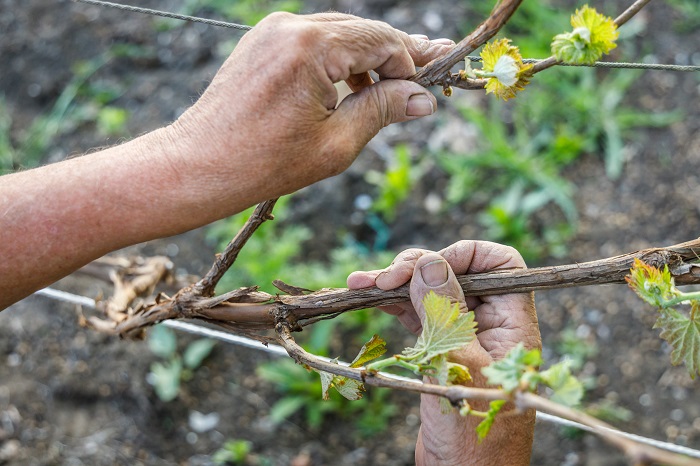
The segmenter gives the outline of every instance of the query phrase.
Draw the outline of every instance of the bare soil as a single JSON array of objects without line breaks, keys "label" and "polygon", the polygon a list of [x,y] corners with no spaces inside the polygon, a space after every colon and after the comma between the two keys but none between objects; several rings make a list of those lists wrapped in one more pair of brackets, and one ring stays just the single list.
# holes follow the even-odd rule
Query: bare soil
[{"label": "bare soil", "polygon": [[[79,327],[75,307],[33,296],[0,313],[0,465],[132,465],[211,464],[211,455],[228,439],[251,439],[254,453],[279,465],[411,465],[418,424],[418,397],[405,394],[391,395],[399,409],[386,432],[367,438],[359,435],[352,419],[329,419],[321,430],[311,430],[300,415],[275,428],[268,418],[270,406],[280,397],[274,386],[254,375],[256,366],[273,358],[259,351],[219,344],[175,402],[162,403],[145,379],[154,358],[143,342],[122,341]],[[115,58],[92,79],[123,89],[116,103],[130,110],[129,133],[134,136],[172,121],[198,96],[232,47],[236,32],[190,24],[160,31],[154,18],[63,1],[0,0],[0,90],[11,111],[15,139],[37,116],[47,111],[70,79],[73,63],[95,58],[115,44],[140,45],[146,53],[140,58]],[[580,159],[566,175],[576,185],[581,224],[563,259],[542,258],[541,264],[580,262],[652,246],[669,245],[697,237],[700,230],[700,81],[697,74],[645,72],[625,103],[651,112],[681,108],[686,118],[665,129],[639,131],[627,139],[629,159],[620,180],[607,179],[601,158],[595,154]],[[551,355],[562,330],[573,327],[580,338],[600,348],[583,369],[595,382],[588,400],[608,399],[633,412],[633,419],[618,426],[641,435],[700,448],[700,394],[684,369],[669,366],[669,349],[651,328],[656,316],[622,285],[540,293],[537,298],[546,355]],[[372,233],[353,221],[355,196],[370,191],[362,175],[368,168],[382,168],[382,145],[396,141],[427,141],[454,113],[445,99],[441,116],[384,130],[347,173],[304,190],[296,201],[292,221],[310,225],[317,234],[309,258],[321,257],[335,243],[338,224],[363,240]],[[400,210],[389,241],[392,249],[414,244],[436,249],[464,237],[479,238],[484,235],[468,212],[457,209],[438,217],[425,209],[425,197],[437,187],[425,181]],[[463,9],[452,2],[340,1],[316,2],[308,11],[335,9],[383,19],[404,30],[436,36],[458,37]],[[556,426],[541,421],[536,432],[532,465],[625,465],[622,456],[592,435],[569,435]],[[667,3],[652,4],[643,16],[648,26],[634,39],[661,63],[700,63],[700,30],[682,34],[673,27],[680,19]],[[181,270],[201,275],[216,251],[200,230],[131,248],[126,253],[169,254]],[[83,123],[53,144],[43,161],[50,162],[118,141],[100,136],[92,123]],[[75,276],[63,280],[54,286],[90,297],[110,290],[94,280]],[[192,418],[194,411],[221,416],[215,427],[199,433]],[[149,0],[138,4],[168,10],[179,8],[179,1]],[[193,338],[181,334],[179,342],[182,348]]]}]

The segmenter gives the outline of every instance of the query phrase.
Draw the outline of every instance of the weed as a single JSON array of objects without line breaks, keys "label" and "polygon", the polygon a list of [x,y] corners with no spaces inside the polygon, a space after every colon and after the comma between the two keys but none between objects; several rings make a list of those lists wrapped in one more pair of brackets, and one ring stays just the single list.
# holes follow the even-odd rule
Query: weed
[{"label": "weed", "polygon": [[191,379],[194,371],[198,368],[214,347],[216,341],[209,339],[202,339],[196,340],[189,344],[181,356],[177,351],[177,337],[172,330],[162,325],[157,325],[149,333],[147,342],[150,349],[155,355],[166,361],[152,363],[148,381],[153,385],[158,397],[165,402],[174,400],[180,392],[180,383]]},{"label": "weed", "polygon": [[246,440],[229,440],[212,456],[212,460],[215,464],[220,465],[232,464],[237,465],[245,464],[248,457],[252,450],[252,443]]},{"label": "weed", "polygon": [[20,136],[18,144],[13,145],[10,135],[11,117],[4,102],[0,107],[1,114],[0,119],[0,130],[2,134],[0,138],[3,164],[0,168],[5,172],[10,172],[20,168],[31,168],[39,165],[48,148],[53,140],[64,131],[70,121],[72,105],[80,88],[84,85],[88,78],[98,70],[107,61],[103,58],[87,62],[83,62],[74,66],[74,76],[62,92],[49,112],[36,118]]},{"label": "weed", "polygon": [[360,435],[369,436],[385,430],[398,409],[389,399],[390,392],[382,389],[373,389],[360,399],[350,402],[335,391],[329,391],[329,400],[319,401],[322,389],[318,373],[309,371],[289,360],[281,360],[260,366],[257,371],[260,377],[275,384],[283,396],[272,407],[269,415],[272,422],[276,424],[283,422],[298,412],[302,413],[307,427],[315,431],[320,429],[326,416],[331,414],[345,418],[354,418]]},{"label": "weed", "polygon": [[668,0],[672,7],[679,12],[682,19],[677,20],[676,25],[677,29],[682,32],[691,32],[700,27],[700,0]]},{"label": "weed", "polygon": [[17,142],[12,142],[11,133],[12,119],[4,99],[0,97],[0,174],[13,172],[19,168],[31,168],[40,165],[49,148],[58,137],[73,130],[81,124],[87,122],[95,122],[98,130],[103,136],[119,136],[126,135],[126,125],[129,115],[126,109],[105,105],[120,95],[120,91],[90,81],[91,77],[115,55],[111,51],[92,60],[76,63],[73,67],[73,77],[63,90],[48,112],[35,118],[26,130],[19,135]]},{"label": "weed", "polygon": [[371,170],[366,173],[365,178],[369,183],[377,186],[379,192],[371,207],[372,211],[379,213],[386,221],[392,222],[395,218],[397,208],[409,195],[415,183],[420,177],[424,171],[420,165],[412,162],[409,145],[401,144],[395,148],[394,156],[385,172],[379,172],[375,170]]}]

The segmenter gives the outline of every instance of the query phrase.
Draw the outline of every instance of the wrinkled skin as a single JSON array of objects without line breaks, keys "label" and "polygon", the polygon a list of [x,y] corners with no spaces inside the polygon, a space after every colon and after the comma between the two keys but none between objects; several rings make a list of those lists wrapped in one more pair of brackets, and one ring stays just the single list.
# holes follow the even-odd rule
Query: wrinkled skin
[{"label": "wrinkled skin", "polygon": [[[352,163],[359,152],[380,129],[388,124],[411,120],[433,113],[437,107],[435,97],[420,85],[404,80],[415,73],[416,69],[450,50],[454,43],[446,38],[430,42],[425,36],[410,36],[383,23],[337,13],[300,16],[284,13],[276,13],[269,16],[244,36],[200,100],[175,125],[179,131],[202,136],[202,144],[214,153],[212,171],[219,170],[222,177],[235,176],[241,165],[229,163],[233,153],[245,153],[246,173],[265,173],[265,177],[249,181],[265,183],[265,190],[250,200],[250,204],[278,195],[288,193],[319,180],[342,172]],[[337,106],[338,94],[333,84],[345,80],[354,93]],[[381,82],[373,83],[368,70],[373,70],[381,77]],[[270,186],[269,180],[275,180],[274,186]]]},{"label": "wrinkled skin", "polygon": [[[473,378],[470,386],[487,387],[486,381],[479,370],[501,358],[520,341],[528,348],[542,348],[533,294],[525,293],[465,298],[455,274],[465,274],[526,267],[521,255],[513,248],[485,241],[460,241],[436,253],[419,249],[410,249],[400,253],[387,269],[364,272],[355,272],[348,277],[348,286],[353,289],[376,286],[387,291],[410,281],[410,302],[383,307],[384,311],[396,316],[407,329],[416,334],[420,333],[425,314],[422,302],[424,296],[430,291],[447,297],[464,311],[473,309],[478,325],[477,338],[463,349],[450,353],[450,360],[469,367]],[[498,417],[490,433],[482,443],[478,444],[474,429],[481,419],[472,417],[463,418],[457,413],[441,414],[438,397],[423,395],[421,399],[421,427],[416,447],[416,461],[418,465],[529,465],[534,427],[534,412],[512,413]],[[472,402],[472,408],[485,411],[489,406],[484,402]]]}]

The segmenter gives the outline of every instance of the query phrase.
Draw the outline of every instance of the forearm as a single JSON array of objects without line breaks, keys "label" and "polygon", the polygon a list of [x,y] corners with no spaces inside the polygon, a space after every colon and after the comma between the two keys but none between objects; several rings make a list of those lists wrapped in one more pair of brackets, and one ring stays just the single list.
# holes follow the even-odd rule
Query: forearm
[{"label": "forearm", "polygon": [[[188,141],[174,137],[171,126],[103,151],[40,168],[5,176],[0,179],[0,309],[55,281],[85,264],[115,249],[161,237],[180,233],[241,210],[254,201],[250,182],[232,179],[223,190],[218,180],[197,173],[195,147],[188,147]],[[225,195],[229,202],[211,202]],[[220,207],[209,208],[213,204]]]}]

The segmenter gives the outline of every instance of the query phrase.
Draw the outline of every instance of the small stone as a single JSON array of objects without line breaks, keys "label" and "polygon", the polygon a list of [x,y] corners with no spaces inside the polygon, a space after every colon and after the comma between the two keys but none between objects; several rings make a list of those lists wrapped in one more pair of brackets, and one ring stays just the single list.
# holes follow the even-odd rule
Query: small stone
[{"label": "small stone", "polygon": [[220,414],[216,412],[205,414],[195,410],[191,410],[189,416],[189,421],[188,423],[190,427],[194,432],[199,433],[207,432],[216,428],[220,421]]}]

